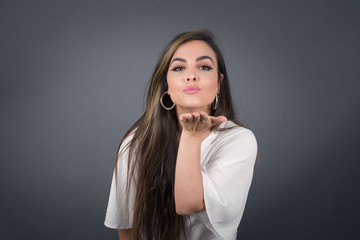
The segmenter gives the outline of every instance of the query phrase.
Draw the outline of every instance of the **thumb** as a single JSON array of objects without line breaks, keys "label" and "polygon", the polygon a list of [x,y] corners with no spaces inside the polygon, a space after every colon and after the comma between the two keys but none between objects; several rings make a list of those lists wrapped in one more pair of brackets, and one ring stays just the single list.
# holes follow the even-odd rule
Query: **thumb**
[{"label": "thumb", "polygon": [[213,124],[215,124],[227,121],[227,118],[225,116],[221,116],[213,117],[215,116],[210,116],[212,123]]}]

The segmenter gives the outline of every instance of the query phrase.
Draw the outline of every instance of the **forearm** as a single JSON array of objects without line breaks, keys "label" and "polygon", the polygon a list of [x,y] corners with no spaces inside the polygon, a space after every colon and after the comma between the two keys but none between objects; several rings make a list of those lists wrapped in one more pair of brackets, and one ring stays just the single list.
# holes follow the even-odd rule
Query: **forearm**
[{"label": "forearm", "polygon": [[201,142],[202,140],[200,136],[183,132],[181,136],[179,146],[176,165],[175,176],[175,204],[177,213],[181,215],[190,215],[203,210],[204,208],[204,199],[202,178],[200,166],[200,162]]},{"label": "forearm", "polygon": [[118,229],[119,239],[120,240],[130,240],[131,238],[131,231],[133,230],[129,229]]}]

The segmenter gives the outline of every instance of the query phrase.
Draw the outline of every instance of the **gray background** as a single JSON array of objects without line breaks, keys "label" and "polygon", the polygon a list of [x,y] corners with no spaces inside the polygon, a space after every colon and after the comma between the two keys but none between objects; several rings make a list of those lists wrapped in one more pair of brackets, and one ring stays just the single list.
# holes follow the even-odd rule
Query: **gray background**
[{"label": "gray background", "polygon": [[116,231],[107,229],[103,225],[116,149],[124,133],[142,114],[145,91],[156,61],[165,45],[178,33],[205,26],[215,33],[226,60],[238,116],[256,135],[259,147],[260,161],[256,166],[253,184],[238,235],[240,239],[352,239],[354,234],[359,234],[359,134],[360,106],[359,81],[360,1],[150,1],[126,3],[118,1],[0,1],[0,64],[1,91],[0,239],[116,239]]}]

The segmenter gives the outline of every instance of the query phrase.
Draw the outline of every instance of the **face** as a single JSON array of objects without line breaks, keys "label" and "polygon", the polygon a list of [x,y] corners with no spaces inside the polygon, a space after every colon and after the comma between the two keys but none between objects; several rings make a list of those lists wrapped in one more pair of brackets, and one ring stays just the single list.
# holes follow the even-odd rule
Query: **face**
[{"label": "face", "polygon": [[[198,40],[193,40],[182,45],[176,50],[171,60],[167,74],[168,92],[172,100],[176,105],[176,110],[178,114],[203,111],[209,114],[211,105],[220,89],[219,89],[217,65],[216,57],[215,53],[206,42]],[[221,81],[223,77],[221,73],[220,77]]]}]

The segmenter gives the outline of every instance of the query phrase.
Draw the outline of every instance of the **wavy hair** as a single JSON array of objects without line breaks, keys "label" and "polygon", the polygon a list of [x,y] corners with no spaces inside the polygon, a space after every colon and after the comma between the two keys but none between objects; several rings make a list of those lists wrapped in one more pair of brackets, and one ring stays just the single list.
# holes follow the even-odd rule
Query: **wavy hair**
[{"label": "wavy hair", "polygon": [[[229,120],[236,121],[231,97],[228,77],[224,60],[211,32],[207,30],[196,30],[179,34],[171,41],[161,54],[151,78],[146,100],[146,110],[137,122],[127,131],[120,144],[117,156],[115,169],[117,169],[117,161],[121,153],[120,147],[125,138],[134,135],[128,145],[124,147],[122,151],[129,150],[128,167],[128,175],[126,187],[127,196],[126,205],[126,212],[129,217],[129,193],[131,184],[135,184],[136,193],[133,214],[132,239],[150,239],[163,240],[168,239],[177,240],[182,234],[186,239],[184,218],[176,213],[175,207],[174,192],[175,169],[178,149],[178,121],[175,108],[169,111],[161,107],[160,100],[162,95],[168,88],[166,77],[171,58],[180,45],[190,41],[199,40],[206,42],[216,54],[220,89],[217,110],[211,109],[211,116],[225,116]],[[219,78],[223,73],[223,80]]]}]

